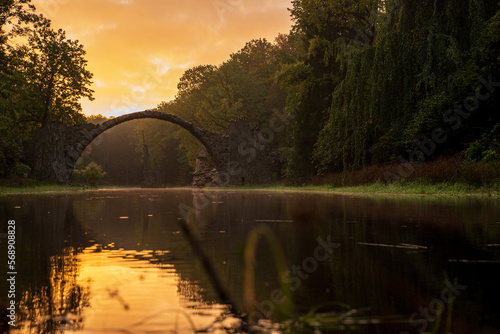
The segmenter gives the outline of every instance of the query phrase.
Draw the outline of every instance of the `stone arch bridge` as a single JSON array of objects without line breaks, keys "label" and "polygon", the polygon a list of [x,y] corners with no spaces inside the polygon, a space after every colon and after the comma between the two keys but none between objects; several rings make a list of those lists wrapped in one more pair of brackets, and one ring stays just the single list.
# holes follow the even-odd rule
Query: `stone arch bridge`
[{"label": "stone arch bridge", "polygon": [[[82,124],[74,126],[67,126],[60,122],[53,122],[38,131],[31,141],[24,143],[25,160],[31,168],[31,177],[40,180],[53,181],[64,184],[68,184],[76,162],[88,145],[98,136],[107,130],[122,123],[132,120],[150,118],[169,122],[179,125],[188,131],[199,140],[211,157],[220,176],[222,185],[229,185],[269,183],[272,179],[272,169],[277,160],[266,143],[259,142],[256,129],[250,129],[246,122],[241,120],[233,121],[230,125],[226,135],[221,135],[202,128],[184,119],[174,115],[154,110],[148,110],[120,116],[106,121],[99,125],[91,124]],[[244,154],[251,149],[252,155]]]}]

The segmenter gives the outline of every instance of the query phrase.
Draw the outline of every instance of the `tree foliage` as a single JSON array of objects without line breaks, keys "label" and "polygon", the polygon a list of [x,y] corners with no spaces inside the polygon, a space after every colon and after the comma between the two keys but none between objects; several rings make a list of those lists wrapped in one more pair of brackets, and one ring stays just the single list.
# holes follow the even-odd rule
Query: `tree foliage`
[{"label": "tree foliage", "polygon": [[443,114],[456,103],[472,95],[479,82],[478,76],[492,74],[483,70],[485,65],[497,73],[491,65],[499,60],[494,58],[486,59],[479,55],[484,52],[491,55],[493,46],[489,30],[494,24],[495,18],[491,19],[486,11],[487,1],[467,0],[460,5],[445,1],[425,1],[417,3],[409,1],[394,2],[385,11],[379,11],[378,16],[390,16],[391,25],[375,25],[376,39],[357,53],[345,60],[345,48],[339,50],[339,58],[345,62],[346,72],[341,84],[334,91],[328,121],[318,138],[314,151],[314,160],[318,169],[323,172],[346,169],[356,169],[370,164],[396,161],[416,149],[420,141],[430,137],[434,129],[445,129],[450,140],[436,148],[436,157],[442,152],[455,152],[465,148],[458,143],[458,137],[471,139],[478,136],[476,131],[470,129],[474,127],[483,131],[500,120],[490,112],[495,98],[488,100],[458,131],[451,131]]},{"label": "tree foliage", "polygon": [[[462,151],[500,120],[498,114],[493,112],[498,102],[498,94],[491,94],[471,117],[462,117],[460,129],[453,129],[448,118],[456,116],[456,106],[473,94],[481,79],[498,78],[500,29],[498,5],[494,0],[462,0],[457,3],[443,0],[428,0],[418,3],[408,0],[338,0],[334,1],[294,0],[290,11],[294,24],[290,34],[278,36],[274,44],[263,40],[252,40],[220,66],[206,65],[194,67],[186,71],[179,84],[179,93],[175,100],[162,106],[165,111],[179,115],[205,128],[224,134],[230,121],[244,116],[253,126],[264,126],[272,110],[285,108],[292,120],[284,136],[280,136],[274,143],[286,160],[284,173],[291,178],[307,177],[314,174],[357,169],[367,165],[397,162],[405,159],[438,129],[443,131],[448,140],[436,147],[429,159]],[[177,129],[174,136],[179,143],[179,152],[193,167],[195,154],[200,144],[184,130]]]},{"label": "tree foliage", "polygon": [[85,168],[82,173],[85,179],[89,185],[93,187],[97,186],[101,179],[103,179],[106,174],[103,170],[102,167],[94,162],[90,162]]},{"label": "tree foliage", "polygon": [[10,176],[16,174],[16,170],[20,165],[20,161],[22,154],[20,147],[16,143],[11,140],[5,140],[0,137],[0,177],[5,177]]},{"label": "tree foliage", "polygon": [[[85,51],[79,42],[67,39],[64,30],[53,30],[50,20],[37,13],[30,0],[2,0],[0,4],[0,136],[20,148],[19,142],[30,138],[36,130],[51,121],[60,121],[70,125],[85,122],[80,103],[81,98],[92,98],[93,91],[89,88],[92,76],[86,67]],[[2,170],[3,175],[8,171]]]},{"label": "tree foliage", "polygon": [[365,0],[345,1],[295,0],[290,10],[294,25],[288,42],[296,49],[295,57],[290,59],[278,75],[278,82],[288,92],[287,105],[287,110],[293,116],[294,121],[289,130],[288,145],[283,150],[288,161],[287,174],[291,177],[301,177],[309,175],[315,172],[313,161],[312,149],[318,137],[328,118],[328,111],[331,105],[332,94],[343,78],[344,72],[340,62],[336,59],[335,46],[338,40],[344,38],[355,38],[358,27],[365,27],[369,21],[374,2]]},{"label": "tree foliage", "polygon": [[[261,38],[250,41],[221,64],[193,66],[180,79],[176,99],[159,104],[158,110],[174,114],[214,132],[225,134],[231,121],[244,117],[254,127],[266,127],[275,110],[286,110],[292,120],[286,131],[276,135],[273,144],[286,160],[284,175],[302,180],[315,174],[357,169],[369,165],[404,161],[438,130],[447,139],[435,146],[425,159],[466,151],[476,159],[498,153],[495,145],[487,145],[488,140],[496,136],[500,117],[497,111],[500,74],[500,16],[498,0],[331,0],[293,0],[290,12],[293,23],[291,33],[279,35],[273,43]],[[0,129],[14,140],[28,136],[35,129],[53,120],[73,124],[84,121],[78,99],[93,97],[89,87],[92,76],[86,69],[85,52],[79,42],[68,40],[62,30],[53,30],[47,20],[35,14],[29,0],[6,0],[0,6]],[[142,153],[142,131],[144,131],[153,167],[177,180],[186,181],[195,163],[195,155],[201,144],[185,130],[175,125],[144,120],[137,123],[134,135],[126,138],[133,142],[124,154],[135,147],[134,158]],[[17,47],[6,43],[14,35],[26,35],[27,44]],[[88,121],[96,123],[103,119],[97,116]]]},{"label": "tree foliage", "polygon": [[[229,59],[218,66],[210,65],[196,66],[187,70],[181,78],[178,87],[178,94],[172,102],[160,104],[159,110],[177,115],[194,123],[199,126],[221,134],[226,134],[230,121],[244,117],[252,126],[261,127],[266,126],[273,111],[284,107],[285,95],[276,83],[274,77],[280,66],[277,55],[280,48],[276,43],[271,43],[264,39],[251,40],[239,51],[231,55]],[[195,163],[195,155],[201,145],[198,141],[185,130],[175,126],[172,140],[179,142],[180,161],[184,164],[186,160],[193,169]],[[160,151],[153,147],[151,152]],[[155,140],[152,145],[162,142]],[[157,134],[151,134],[155,139]],[[161,125],[162,128],[171,126]]]},{"label": "tree foliage", "polygon": [[[2,65],[0,71],[0,106],[2,110],[0,122],[0,127],[10,129],[10,134],[17,139],[27,139],[37,128],[45,126],[47,122],[57,120],[70,125],[83,122],[85,120],[79,100],[84,97],[92,100],[92,91],[89,87],[91,83],[92,74],[86,69],[87,63],[83,47],[79,42],[67,39],[64,30],[54,30],[51,26],[51,22],[41,15],[37,15],[34,7],[29,0],[10,0],[2,3],[0,15],[0,61]],[[11,42],[12,38],[22,36],[15,43]]]},{"label": "tree foliage", "polygon": [[80,42],[67,39],[64,31],[60,29],[56,31],[51,28],[50,24],[45,24],[28,34],[28,43],[15,51],[18,59],[18,70],[24,80],[20,86],[21,93],[19,97],[24,103],[21,121],[26,122],[32,122],[43,127],[50,121],[61,121],[69,125],[80,123],[85,120],[79,100],[84,97],[92,100],[92,91],[89,87],[91,83],[92,74],[86,69],[87,62],[84,57],[86,53]]}]

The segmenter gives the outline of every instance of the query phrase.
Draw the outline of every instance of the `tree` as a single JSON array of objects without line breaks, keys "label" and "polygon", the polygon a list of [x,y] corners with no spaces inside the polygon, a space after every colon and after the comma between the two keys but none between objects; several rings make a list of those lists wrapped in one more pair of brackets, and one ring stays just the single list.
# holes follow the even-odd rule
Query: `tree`
[{"label": "tree", "polygon": [[[43,17],[34,14],[35,7],[31,4],[31,0],[2,0],[0,3],[0,52],[5,51],[5,49],[8,39],[27,31],[25,26],[26,24],[44,20]],[[4,28],[7,24],[11,26],[9,31],[5,31]]]},{"label": "tree", "polygon": [[[136,154],[141,155],[144,162],[143,138],[142,135],[145,134],[145,143],[147,144],[152,168],[163,184],[170,185],[181,185],[190,184],[192,180],[191,169],[186,160],[184,153],[180,148],[180,140],[175,137],[175,133],[179,130],[178,126],[169,122],[159,122],[155,120],[146,119],[140,121],[135,127],[133,135],[131,139],[135,145],[135,150]],[[169,103],[161,103],[158,107],[158,111],[170,112]],[[198,148],[200,143],[194,143]]]},{"label": "tree", "polygon": [[83,171],[83,175],[89,185],[93,187],[97,186],[98,182],[107,174],[103,171],[102,167],[94,162],[92,162],[87,165]]},{"label": "tree", "polygon": [[269,42],[265,39],[255,39],[248,42],[246,44],[242,49],[230,56],[231,60],[239,63],[242,67],[258,76],[260,78],[266,81],[272,81],[278,65],[276,55],[278,50],[276,46]]},{"label": "tree", "polygon": [[178,98],[188,98],[192,94],[198,91],[202,85],[213,72],[217,70],[217,67],[213,65],[199,65],[185,71],[182,77],[181,77],[177,86],[178,90]]},{"label": "tree", "polygon": [[94,92],[90,89],[92,74],[86,69],[87,63],[84,57],[86,53],[80,42],[67,39],[64,31],[60,29],[56,31],[52,29],[48,22],[31,31],[28,35],[28,44],[16,50],[16,55],[19,60],[18,69],[24,80],[20,88],[19,102],[22,106],[23,111],[20,121],[43,127],[50,121],[61,121],[69,125],[80,123],[85,120],[79,100],[84,97],[93,100],[92,93]]},{"label": "tree", "polygon": [[445,129],[447,140],[434,148],[426,159],[438,157],[442,153],[455,153],[465,148],[463,144],[477,139],[479,133],[486,131],[499,121],[494,93],[479,105],[471,116],[463,119],[463,127],[451,130],[446,120],[448,111],[455,113],[453,105],[470,95],[478,88],[478,75],[496,75],[498,71],[498,33],[496,39],[490,28],[497,26],[494,15],[498,8],[491,7],[490,1],[466,0],[459,7],[455,2],[428,0],[419,2],[404,0],[400,1],[386,1],[385,9],[375,12],[381,19],[374,18],[374,22],[384,23],[373,25],[376,37],[366,46],[353,54],[344,49],[340,50],[339,58],[344,59],[345,77],[334,91],[328,119],[315,145],[313,156],[317,169],[326,172],[357,169],[367,165],[394,162],[401,162],[403,158],[409,160],[412,152],[420,150],[418,143],[428,139],[436,129]]},{"label": "tree", "polygon": [[[218,66],[198,66],[186,71],[179,84],[179,93],[175,100],[168,105],[168,111],[192,122],[199,126],[221,134],[225,134],[231,121],[240,118],[246,118],[252,126],[261,126],[266,123],[272,111],[266,107],[266,99],[269,94],[270,78],[262,78],[253,71],[246,68],[247,62],[243,63],[239,59],[233,58]],[[180,149],[187,154],[190,165],[194,166],[194,157],[200,146],[199,142],[184,129],[178,129],[175,136],[180,142]]]},{"label": "tree", "polygon": [[[264,39],[251,40],[239,51],[231,55],[229,59],[219,66],[209,65],[200,65],[187,70],[180,79],[178,86],[178,93],[174,101],[160,104],[158,110],[171,113],[190,121],[203,128],[222,134],[226,134],[231,121],[245,117],[252,127],[267,127],[274,111],[281,110],[285,104],[286,94],[276,83],[274,78],[281,65],[278,59],[278,54],[291,52],[289,46],[285,41],[273,44]],[[140,135],[144,129],[151,156],[156,165],[163,171],[170,170],[177,166],[178,172],[171,171],[166,179],[173,175],[178,175],[177,179],[186,180],[187,168],[194,168],[195,162],[195,155],[200,147],[201,143],[187,131],[174,125],[145,120],[136,129],[136,143],[138,151],[142,151],[142,140]],[[177,157],[176,163],[172,163],[172,157]],[[281,136],[276,135],[275,145]]]},{"label": "tree", "polygon": [[0,131],[4,138],[13,139],[16,133],[20,111],[18,106],[19,98],[19,88],[23,78],[17,70],[18,59],[13,55],[15,48],[8,42],[15,37],[24,36],[32,27],[47,21],[41,16],[34,15],[34,6],[30,4],[30,0],[2,0],[0,3],[0,112]]},{"label": "tree", "polygon": [[[308,0],[295,0],[290,11],[294,23],[291,34],[288,38],[288,44],[293,45],[294,52],[282,53],[283,64],[282,69],[277,77],[281,87],[286,90],[288,95],[286,109],[293,117],[293,121],[290,127],[287,147],[283,149],[287,162],[287,175],[293,178],[305,177],[316,172],[311,149],[316,142],[321,131],[328,119],[328,112],[332,102],[332,94],[345,75],[341,63],[337,58],[337,44],[340,39],[347,38],[354,39],[360,26],[363,30],[369,20],[375,1],[369,0],[344,0],[330,1]],[[281,45],[286,46],[282,38],[280,38]]]}]

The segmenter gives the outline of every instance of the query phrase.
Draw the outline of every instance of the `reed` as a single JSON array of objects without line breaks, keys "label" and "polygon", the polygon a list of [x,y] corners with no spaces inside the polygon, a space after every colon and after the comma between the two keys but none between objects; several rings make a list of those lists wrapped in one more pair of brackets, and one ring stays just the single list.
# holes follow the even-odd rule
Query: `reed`
[{"label": "reed", "polygon": [[[294,317],[294,309],[292,301],[292,294],[290,286],[281,279],[288,269],[285,256],[282,248],[278,240],[272,231],[265,225],[259,225],[251,231],[247,239],[244,251],[244,292],[244,301],[247,314],[252,315],[255,311],[255,302],[257,298],[255,291],[255,265],[257,261],[256,254],[259,239],[262,235],[267,242],[271,250],[275,263],[280,284],[280,291],[285,300],[279,308],[289,317]],[[252,325],[254,322],[252,317],[250,316],[247,321]]]}]

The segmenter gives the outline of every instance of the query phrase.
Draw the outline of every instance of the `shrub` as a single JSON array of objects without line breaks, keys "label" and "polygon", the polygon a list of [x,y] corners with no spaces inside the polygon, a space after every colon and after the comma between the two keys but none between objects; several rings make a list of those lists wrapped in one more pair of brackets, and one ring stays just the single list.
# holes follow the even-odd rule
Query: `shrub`
[{"label": "shrub", "polygon": [[97,186],[98,182],[107,174],[103,171],[102,166],[101,166],[93,162],[90,162],[83,171],[83,175],[85,178],[88,184],[93,187]]},{"label": "shrub", "polygon": [[476,162],[479,161],[492,161],[499,160],[500,156],[500,122],[493,127],[491,131],[483,135],[480,139],[473,143],[464,151],[464,155],[468,161]]},{"label": "shrub", "polygon": [[0,177],[7,177],[12,175],[16,175],[16,170],[19,164],[20,164],[20,160],[22,156],[22,151],[20,147],[14,141],[6,140],[0,137]]}]

